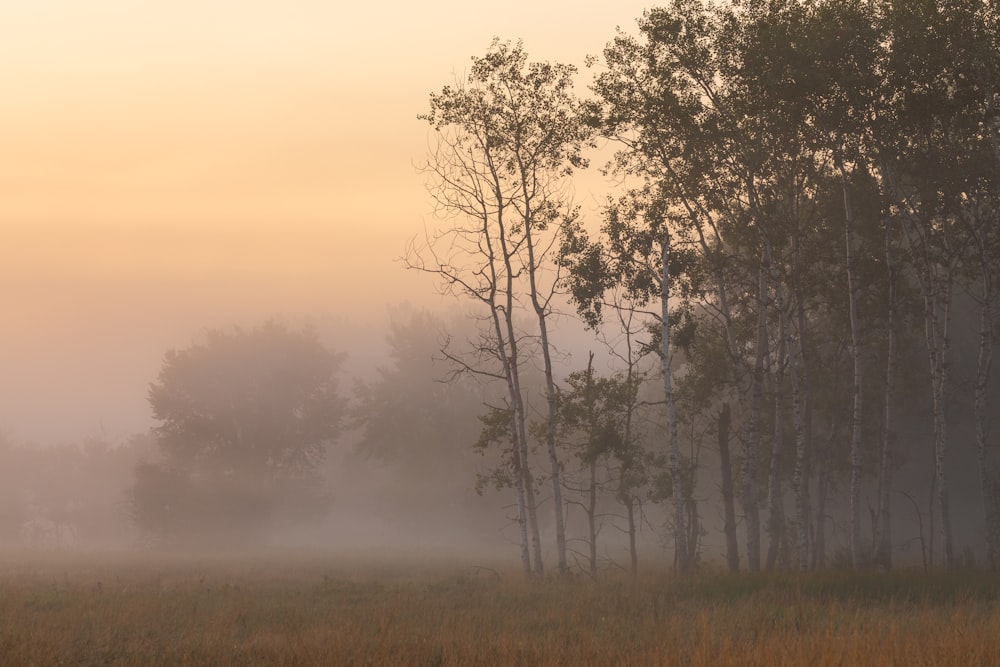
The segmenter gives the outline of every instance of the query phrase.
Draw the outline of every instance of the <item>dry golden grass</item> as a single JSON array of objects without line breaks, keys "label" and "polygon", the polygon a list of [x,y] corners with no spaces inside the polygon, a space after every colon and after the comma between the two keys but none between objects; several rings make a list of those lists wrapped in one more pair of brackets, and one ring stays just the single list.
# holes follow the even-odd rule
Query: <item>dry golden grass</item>
[{"label": "dry golden grass", "polygon": [[494,572],[430,560],[414,563],[315,555],[284,558],[148,558],[140,562],[117,557],[0,554],[0,655],[4,664],[45,665],[574,665],[1000,665],[1000,584],[995,577],[965,573],[951,575],[826,573],[799,578],[792,575],[745,576],[701,575],[687,580],[649,574],[634,581],[624,576],[526,582],[510,571],[498,579]]}]

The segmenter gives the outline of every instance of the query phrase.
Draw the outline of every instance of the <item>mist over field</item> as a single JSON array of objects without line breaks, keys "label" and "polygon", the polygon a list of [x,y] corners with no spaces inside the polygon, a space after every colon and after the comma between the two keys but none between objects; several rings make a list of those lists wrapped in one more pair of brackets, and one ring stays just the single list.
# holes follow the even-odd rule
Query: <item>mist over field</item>
[{"label": "mist over field", "polygon": [[[516,560],[516,510],[510,498],[487,487],[477,492],[477,476],[490,468],[491,460],[473,449],[481,427],[477,417],[494,392],[489,385],[457,379],[448,384],[449,366],[441,360],[439,347],[445,339],[444,319],[408,304],[401,304],[385,317],[391,332],[362,331],[342,322],[320,328],[307,319],[305,327],[334,352],[346,350],[336,376],[337,388],[349,402],[336,436],[324,448],[319,505],[272,520],[264,518],[251,534],[226,535],[216,525],[213,536],[164,537],[137,523],[135,492],[142,466],[164,460],[148,401],[149,388],[157,373],[141,382],[143,412],[135,422],[148,428],[123,437],[99,431],[78,439],[63,434],[48,442],[15,440],[5,435],[0,445],[0,466],[4,501],[0,521],[0,536],[6,548],[88,552],[155,551],[214,554],[292,554],[303,549],[345,554],[369,553],[398,558],[408,554],[493,564]],[[618,530],[607,529],[606,557],[626,563],[626,545]],[[383,392],[377,414],[353,414],[374,392]],[[178,487],[155,499],[164,507],[183,503],[185,491]],[[662,540],[650,531],[643,546],[656,560],[662,559]],[[455,332],[468,328],[469,319],[453,308],[447,315]],[[202,330],[177,347],[203,342],[207,334]],[[373,419],[377,426],[366,440],[363,419]],[[187,520],[193,524],[206,507],[193,507]],[[97,377],[93,393],[107,406]],[[241,329],[233,324],[218,331],[229,334]],[[248,503],[261,501],[244,488]],[[55,434],[65,427],[57,423],[47,426]],[[242,487],[256,484],[248,472]],[[275,401],[286,388],[276,383]],[[220,379],[208,376],[200,384]]]},{"label": "mist over field", "polygon": [[668,0],[656,7],[633,0],[582,7],[564,0],[499,5],[240,1],[34,0],[0,6],[0,569],[0,661],[5,664],[734,665],[994,665],[1000,652],[1000,380],[994,359],[1000,340],[1000,7],[956,0]]},{"label": "mist over field", "polygon": [[680,664],[884,663],[979,664],[997,656],[996,572],[1000,567],[1000,382],[993,358],[1000,345],[1000,21],[996,3],[801,0],[755,3],[672,0],[657,8],[631,2],[581,9],[562,1],[475,11],[451,1],[427,7],[183,0],[155,9],[120,0],[48,0],[0,9],[0,149],[0,578],[0,617],[25,619],[0,637],[16,663],[147,663],[152,654],[177,663],[566,664],[657,663],[674,654]]},{"label": "mist over field", "polygon": [[[363,414],[351,414],[327,449],[320,471],[324,498],[320,507],[266,521],[251,535],[233,535],[232,540],[168,539],[136,524],[134,497],[137,465],[164,460],[154,431],[145,430],[120,438],[95,433],[76,439],[61,437],[53,444],[4,438],[0,450],[3,503],[0,532],[5,547],[66,551],[157,551],[260,555],[316,549],[343,554],[380,553],[390,558],[430,556],[477,564],[515,563],[517,552],[516,506],[510,492],[497,492],[488,483],[477,492],[477,479],[491,468],[490,454],[475,451],[484,405],[496,400],[496,386],[457,378],[447,384],[450,368],[439,353],[448,333],[459,339],[471,321],[454,307],[440,316],[404,303],[387,314],[391,329],[377,342],[372,330],[362,332],[343,323],[320,330],[319,338],[334,351],[348,350],[337,378],[338,387],[355,407],[372,399],[373,392],[384,404],[375,406],[373,433],[366,439]],[[932,471],[928,455],[930,424],[927,400],[915,396],[903,409],[899,437],[916,454],[902,462],[897,471],[896,557],[898,565],[920,566],[919,522],[928,520],[926,509]],[[958,444],[952,459],[956,541],[975,554],[981,529],[976,517],[979,501],[968,409],[955,402],[953,436]],[[723,564],[725,553],[722,512],[714,498],[719,486],[717,452],[706,438],[689,445],[699,455],[698,490],[702,536],[698,556],[705,564]],[[628,566],[628,547],[622,513],[610,491],[602,491],[601,563],[613,570]],[[640,536],[641,561],[655,567],[671,564],[667,511],[662,502],[647,504]],[[567,502],[566,514],[577,567],[586,568],[586,522],[580,506]],[[840,550],[847,541],[847,508],[842,500],[830,499],[831,541]],[[598,349],[598,367],[614,363],[581,333],[570,331],[578,346],[560,348],[561,365],[586,357],[588,343]],[[139,424],[153,423],[145,395]],[[969,355],[961,355],[955,372],[968,373]],[[543,535],[552,540],[552,522],[544,517]],[[650,438],[652,448],[664,435],[658,427]],[[955,348],[975,345],[957,334]],[[866,497],[874,493],[874,480],[867,480]],[[655,381],[646,390],[655,403]],[[553,558],[553,547],[546,546],[546,557]],[[353,334],[354,344],[339,346]],[[189,340],[204,340],[204,332]],[[840,424],[841,439],[848,427]],[[147,390],[155,375],[141,387]],[[573,326],[568,319],[559,329]]]}]

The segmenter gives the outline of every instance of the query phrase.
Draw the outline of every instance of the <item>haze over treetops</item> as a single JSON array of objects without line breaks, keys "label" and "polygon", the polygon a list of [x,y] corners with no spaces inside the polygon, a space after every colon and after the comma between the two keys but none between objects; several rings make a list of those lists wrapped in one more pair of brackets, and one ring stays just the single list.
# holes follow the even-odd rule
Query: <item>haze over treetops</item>
[{"label": "haze over treetops", "polygon": [[427,152],[427,127],[415,117],[426,109],[428,94],[466,70],[471,56],[483,52],[494,36],[523,40],[532,57],[582,64],[585,55],[599,53],[617,25],[630,30],[646,5],[636,2],[595,5],[582,12],[576,3],[514,1],[498,9],[449,0],[427,4],[296,2],[216,0],[142,4],[131,0],[5,2],[0,9],[0,75],[5,87],[0,120],[0,303],[4,324],[0,331],[0,431],[17,440],[66,441],[101,432],[114,439],[149,426],[145,389],[167,348],[185,345],[207,327],[258,323],[271,316],[322,323],[337,320],[380,326],[390,305],[433,298],[429,283],[404,273],[395,259],[432,212],[415,165]]}]

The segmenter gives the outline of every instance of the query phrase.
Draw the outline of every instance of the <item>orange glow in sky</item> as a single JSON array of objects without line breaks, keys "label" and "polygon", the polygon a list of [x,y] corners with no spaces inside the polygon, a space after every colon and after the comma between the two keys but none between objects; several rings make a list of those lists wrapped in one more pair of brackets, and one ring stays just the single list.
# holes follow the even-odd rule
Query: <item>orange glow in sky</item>
[{"label": "orange glow in sky", "polygon": [[425,155],[428,133],[416,116],[427,108],[427,95],[449,82],[496,37],[523,41],[532,58],[581,64],[586,54],[597,54],[619,26],[630,30],[646,5],[640,2],[594,3],[513,0],[499,5],[458,2],[341,3],[324,0],[33,0],[0,3],[0,307],[0,432],[16,440],[69,440],[102,433],[114,438],[148,426],[145,392],[167,348],[185,346],[207,327],[251,326],[275,315],[294,322],[342,319],[378,329],[392,305],[432,298],[434,285],[404,272],[395,260],[430,217],[431,205],[414,165]]}]

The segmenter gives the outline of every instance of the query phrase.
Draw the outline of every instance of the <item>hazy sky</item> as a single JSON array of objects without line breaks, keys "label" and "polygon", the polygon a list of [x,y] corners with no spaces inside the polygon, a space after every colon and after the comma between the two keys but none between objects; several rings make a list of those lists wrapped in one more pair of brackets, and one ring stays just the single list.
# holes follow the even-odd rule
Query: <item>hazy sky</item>
[{"label": "hazy sky", "polygon": [[12,439],[56,442],[103,434],[115,439],[149,426],[145,394],[167,347],[184,347],[206,327],[255,324],[273,315],[322,325],[347,319],[358,327],[378,327],[392,304],[426,299],[433,287],[402,270],[396,262],[405,242],[429,219],[430,205],[414,165],[424,154],[429,134],[416,115],[426,110],[427,95],[464,71],[470,56],[484,53],[493,36],[523,40],[531,57],[582,64],[585,54],[597,54],[619,25],[630,31],[647,4],[636,1],[591,3],[515,0],[500,3],[337,2],[314,0],[15,0],[0,3],[0,330],[0,431]]}]

